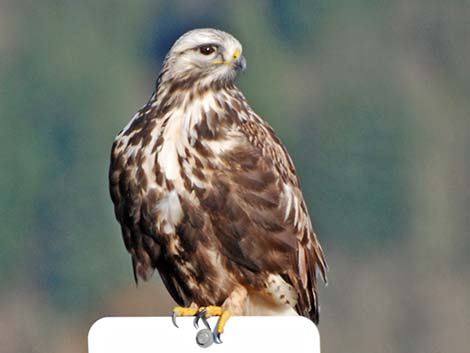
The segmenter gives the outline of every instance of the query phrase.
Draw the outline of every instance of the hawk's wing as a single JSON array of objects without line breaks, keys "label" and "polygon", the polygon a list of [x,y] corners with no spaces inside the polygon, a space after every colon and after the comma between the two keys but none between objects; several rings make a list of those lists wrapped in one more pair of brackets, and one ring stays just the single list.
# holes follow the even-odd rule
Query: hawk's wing
[{"label": "hawk's wing", "polygon": [[[114,206],[115,216],[121,226],[123,240],[127,250],[131,253],[134,277],[137,284],[139,276],[146,280],[152,274],[161,251],[160,247],[150,235],[149,226],[145,221],[142,212],[143,207],[149,202],[155,205],[156,201],[155,195],[147,195],[147,181],[142,166],[147,142],[138,139],[148,139],[153,128],[152,121],[149,117],[148,103],[133,118],[127,127],[121,131],[115,139],[112,146],[109,173],[109,190]],[[128,143],[132,146],[139,146],[142,142],[142,146],[132,153],[126,150]]]},{"label": "hawk's wing", "polygon": [[293,164],[286,150],[269,125],[256,116],[256,121],[241,122],[240,129],[245,138],[241,142],[219,157],[224,166],[211,177],[210,184],[212,185],[200,199],[201,206],[207,210],[220,243],[221,252],[237,264],[255,272],[265,271],[279,274],[294,287],[298,294],[297,312],[318,322],[317,285],[316,274],[318,270],[325,280],[326,263],[323,252],[314,232],[300,188]]}]

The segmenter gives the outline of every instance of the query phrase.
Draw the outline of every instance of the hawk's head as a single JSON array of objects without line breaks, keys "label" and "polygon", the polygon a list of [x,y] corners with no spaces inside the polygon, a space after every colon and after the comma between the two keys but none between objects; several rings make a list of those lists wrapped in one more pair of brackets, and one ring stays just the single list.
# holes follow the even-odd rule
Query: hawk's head
[{"label": "hawk's head", "polygon": [[229,34],[219,30],[207,28],[205,29],[195,29],[184,34],[178,39],[170,50],[165,60],[163,72],[167,79],[180,81],[190,79],[205,80],[209,83],[217,81],[231,81],[235,78],[237,70],[244,70],[246,66],[245,58],[242,55],[242,47],[239,41]]}]

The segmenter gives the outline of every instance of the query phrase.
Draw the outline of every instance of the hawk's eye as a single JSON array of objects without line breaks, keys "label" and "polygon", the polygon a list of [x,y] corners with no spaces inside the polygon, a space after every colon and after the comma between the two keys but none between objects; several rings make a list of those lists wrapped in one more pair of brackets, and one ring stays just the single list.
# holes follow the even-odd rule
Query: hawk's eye
[{"label": "hawk's eye", "polygon": [[206,55],[206,56],[211,54],[215,52],[217,48],[213,45],[207,45],[199,47],[199,51],[202,55]]}]

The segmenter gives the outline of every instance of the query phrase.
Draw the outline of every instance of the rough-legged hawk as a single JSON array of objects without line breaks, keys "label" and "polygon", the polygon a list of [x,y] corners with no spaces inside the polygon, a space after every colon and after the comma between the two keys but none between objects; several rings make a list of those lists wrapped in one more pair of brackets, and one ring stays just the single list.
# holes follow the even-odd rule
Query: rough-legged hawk
[{"label": "rough-legged hawk", "polygon": [[267,315],[300,314],[318,323],[317,271],[325,278],[326,260],[312,226],[291,158],[271,127],[253,111],[234,82],[237,72],[245,69],[246,64],[240,43],[230,34],[215,29],[197,29],[187,33],[177,40],[166,57],[154,92],[149,101],[132,119],[116,138],[112,150],[109,178],[111,194],[117,219],[121,225],[125,246],[131,255],[135,279],[147,279],[157,269],[167,289],[179,306],[174,309],[174,315],[221,315],[217,329],[221,334],[226,319],[231,315]]}]

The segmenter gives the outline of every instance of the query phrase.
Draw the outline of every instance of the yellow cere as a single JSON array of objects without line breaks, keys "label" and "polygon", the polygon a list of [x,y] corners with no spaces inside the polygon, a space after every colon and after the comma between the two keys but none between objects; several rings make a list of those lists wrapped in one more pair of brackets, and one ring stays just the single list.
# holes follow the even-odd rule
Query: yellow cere
[{"label": "yellow cere", "polygon": [[233,55],[233,59],[234,60],[228,61],[217,60],[219,61],[213,61],[212,64],[224,64],[233,65],[233,61],[239,58],[241,53],[240,54],[240,50],[236,49]]}]

